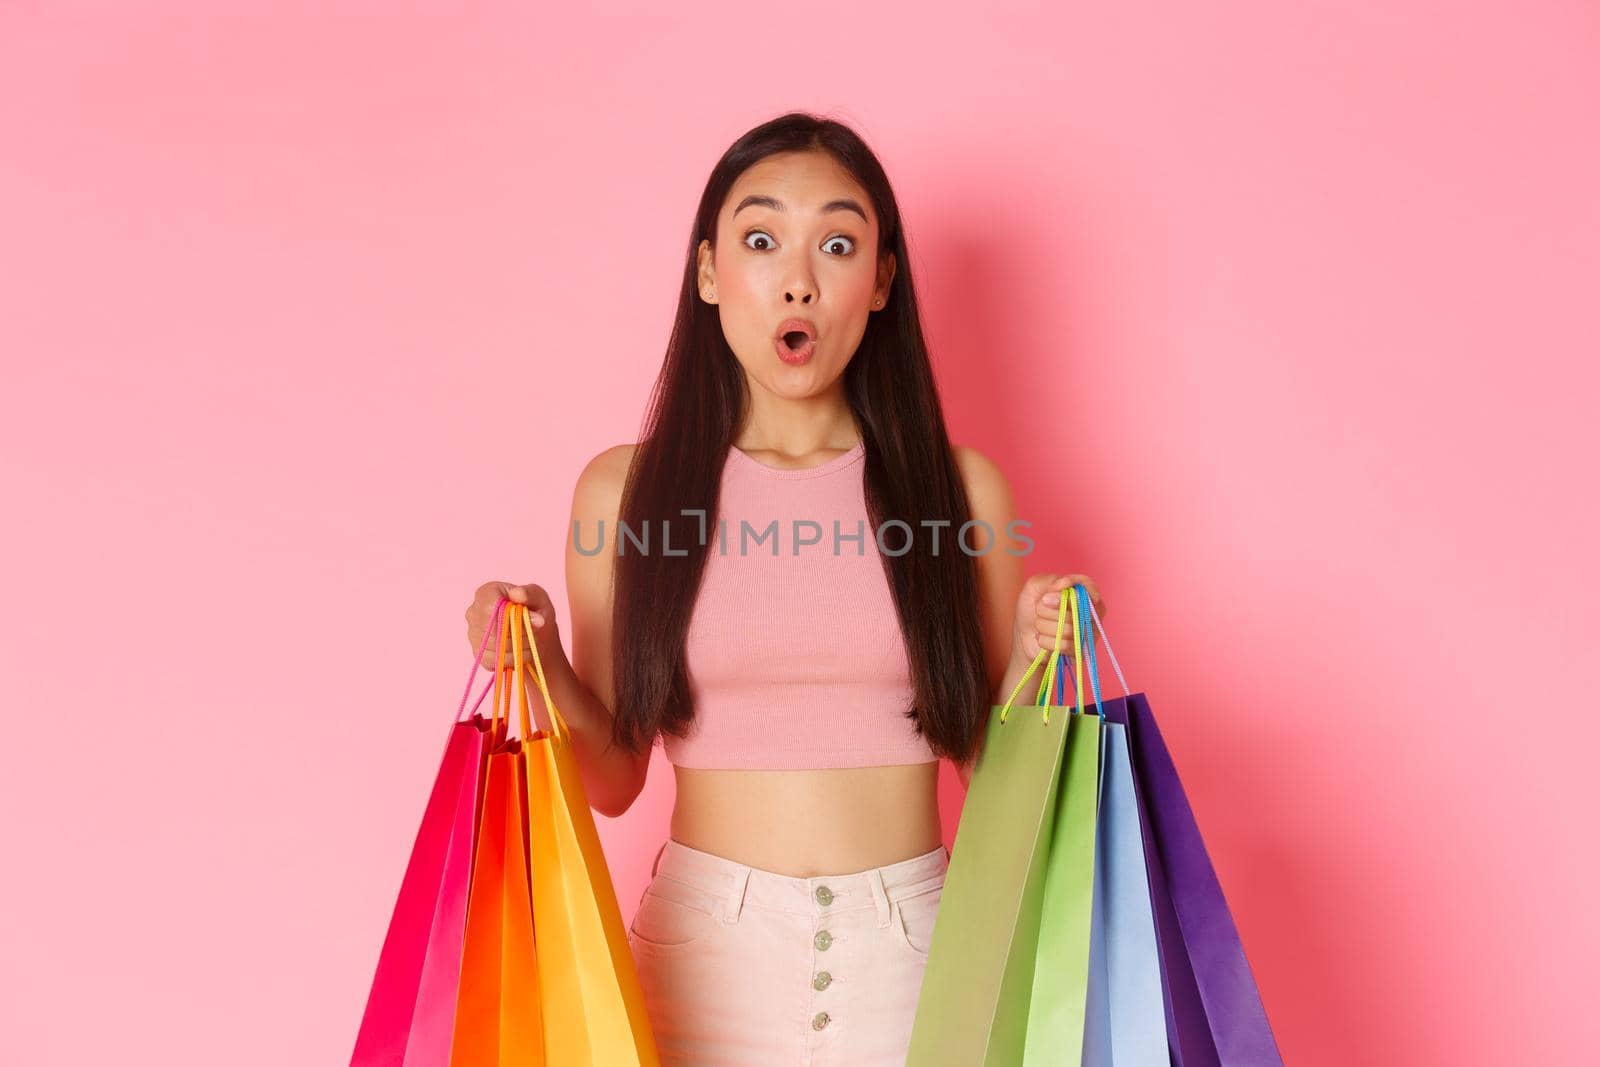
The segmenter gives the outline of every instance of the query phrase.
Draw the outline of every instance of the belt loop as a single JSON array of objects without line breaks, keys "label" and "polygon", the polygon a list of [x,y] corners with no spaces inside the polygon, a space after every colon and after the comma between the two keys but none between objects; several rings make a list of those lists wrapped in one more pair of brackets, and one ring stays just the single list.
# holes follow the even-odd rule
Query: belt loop
[{"label": "belt loop", "polygon": [[877,909],[879,928],[888,927],[891,915],[890,905],[880,868],[872,868],[867,873],[869,882]]},{"label": "belt loop", "polygon": [[724,923],[730,925],[739,921],[748,880],[752,869],[745,865],[740,865],[733,874],[732,883],[724,903]]},{"label": "belt loop", "polygon": [[655,877],[658,871],[661,858],[670,840],[670,836],[663,844],[658,852],[652,867],[652,878]]}]

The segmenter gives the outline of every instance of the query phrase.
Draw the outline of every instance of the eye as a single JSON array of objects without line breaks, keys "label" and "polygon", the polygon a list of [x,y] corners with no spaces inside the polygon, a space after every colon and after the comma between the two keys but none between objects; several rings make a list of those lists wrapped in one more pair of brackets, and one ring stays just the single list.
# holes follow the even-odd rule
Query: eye
[{"label": "eye", "polygon": [[[756,251],[768,251],[772,245],[772,237],[764,231],[757,229],[752,229],[744,234],[744,243],[746,247]],[[855,243],[854,239],[844,235],[836,235],[827,240],[822,247],[828,248],[842,242],[848,247],[845,251],[835,253],[836,257],[848,255],[855,250]],[[765,247],[757,247],[750,242],[753,237],[768,242]]]}]

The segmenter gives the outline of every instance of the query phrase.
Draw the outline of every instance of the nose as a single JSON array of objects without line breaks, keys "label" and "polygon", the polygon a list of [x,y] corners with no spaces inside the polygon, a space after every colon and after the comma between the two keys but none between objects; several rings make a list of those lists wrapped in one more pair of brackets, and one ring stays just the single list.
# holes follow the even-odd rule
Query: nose
[{"label": "nose", "polygon": [[808,305],[816,300],[817,290],[815,275],[805,257],[796,255],[785,264],[784,272],[790,277],[784,285],[786,303],[798,303]]}]

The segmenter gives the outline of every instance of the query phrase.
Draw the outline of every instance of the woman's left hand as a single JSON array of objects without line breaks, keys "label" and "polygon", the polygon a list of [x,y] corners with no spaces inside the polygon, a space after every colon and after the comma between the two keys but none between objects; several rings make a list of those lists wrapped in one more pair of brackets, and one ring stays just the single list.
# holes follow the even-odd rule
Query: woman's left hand
[{"label": "woman's left hand", "polygon": [[[1096,611],[1102,620],[1106,617],[1107,610],[1096,583],[1085,574],[1038,574],[1028,577],[1018,598],[1011,660],[1013,665],[1026,669],[1042,651],[1055,649],[1061,592],[1077,584],[1084,585]],[[1061,634],[1061,647],[1064,652],[1070,651],[1073,635],[1071,631],[1071,604],[1067,609],[1067,623]]]}]

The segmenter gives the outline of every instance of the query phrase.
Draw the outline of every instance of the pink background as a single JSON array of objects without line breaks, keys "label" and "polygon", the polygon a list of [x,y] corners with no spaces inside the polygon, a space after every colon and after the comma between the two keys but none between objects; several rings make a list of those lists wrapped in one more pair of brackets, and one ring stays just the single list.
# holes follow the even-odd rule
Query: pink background
[{"label": "pink background", "polygon": [[[635,15],[384,5],[160,5],[6,4],[0,12],[0,472],[6,509],[0,662],[12,725],[0,755],[0,1059],[10,1063],[335,1064],[347,1058],[404,860],[469,663],[461,612],[482,580],[543,581],[564,609],[560,557],[572,481],[588,456],[633,436],[666,339],[695,199],[717,154],[745,128],[794,106],[852,122],[882,154],[903,201],[920,292],[955,435],[999,460],[1041,545],[1030,569],[1091,573],[1106,593],[1113,644],[1133,685],[1150,693],[1195,804],[1288,1062],[1299,1065],[1579,1063],[1593,1052],[1594,877],[1595,303],[1600,241],[1600,27],[1590,5],[1387,3],[1015,5],[934,18],[919,5]],[[601,827],[625,916],[631,915],[668,822],[672,774],[660,756],[638,805]],[[945,767],[946,834],[953,839],[961,789]]]}]

